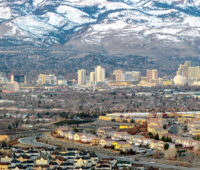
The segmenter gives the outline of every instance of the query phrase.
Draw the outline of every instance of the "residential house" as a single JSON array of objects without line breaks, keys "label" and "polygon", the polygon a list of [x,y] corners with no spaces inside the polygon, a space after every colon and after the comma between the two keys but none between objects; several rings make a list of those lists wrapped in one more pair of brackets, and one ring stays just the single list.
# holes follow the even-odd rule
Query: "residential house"
[{"label": "residential house", "polygon": [[16,166],[21,164],[21,162],[16,159],[12,159],[11,163],[11,167],[16,167]]},{"label": "residential house", "polygon": [[118,132],[114,132],[113,136],[111,138],[114,140],[121,140],[130,141],[132,138],[134,136],[129,134],[125,131],[116,131]]},{"label": "residential house", "polygon": [[17,160],[21,162],[21,163],[26,161],[30,159],[30,156],[28,156],[24,154],[25,155],[22,155],[18,157],[17,156]]},{"label": "residential house", "polygon": [[117,142],[113,142],[112,145],[113,147],[114,145],[114,149],[118,150],[122,150],[125,151],[130,150],[131,146],[129,143],[122,141],[115,141]]},{"label": "residential house", "polygon": [[132,166],[132,164],[130,162],[126,161],[118,161],[116,165],[117,167],[117,168],[121,169],[126,168],[131,168]]},{"label": "residential house", "polygon": [[51,169],[55,169],[59,167],[59,164],[57,162],[51,161],[49,164],[49,168]]},{"label": "residential house", "polygon": [[99,120],[107,121],[111,121],[113,118],[114,117],[106,116],[99,116]]},{"label": "residential house", "polygon": [[82,157],[81,158],[85,157],[89,157],[90,156],[89,152],[85,151],[81,151],[78,153],[78,157]]},{"label": "residential house", "polygon": [[105,129],[103,137],[104,135],[105,138],[109,138],[113,136],[111,135],[115,134],[113,133],[117,131],[113,129]]},{"label": "residential house", "polygon": [[33,150],[29,150],[27,153],[26,151],[26,155],[31,157],[35,159],[40,156],[40,153],[37,151]]},{"label": "residential house", "polygon": [[69,134],[65,135],[66,138],[70,140],[74,140],[74,136],[75,132],[71,132],[73,131],[69,132],[67,133]]},{"label": "residential house", "polygon": [[49,164],[49,163],[48,159],[43,157],[38,157],[40,158],[37,158],[35,163],[36,165],[40,165],[44,166]]},{"label": "residential house", "polygon": [[134,124],[130,124],[126,123],[127,124],[120,124],[120,127],[118,128],[123,129],[131,129],[135,127],[135,125]]},{"label": "residential house", "polygon": [[[162,129],[164,124],[167,122],[163,119],[161,118],[149,118],[147,122],[147,131],[155,134],[155,132],[156,134],[158,130],[160,133],[160,129]],[[165,133],[167,133],[166,131]]]},{"label": "residential house", "polygon": [[144,146],[149,146],[151,142],[153,139],[147,138],[143,138],[142,141],[141,145]]},{"label": "residential house", "polygon": [[0,162],[0,170],[9,170],[10,168],[9,169],[10,163],[6,162]]},{"label": "residential house", "polygon": [[133,135],[131,140],[127,142],[130,142],[128,143],[133,144],[137,146],[142,145],[143,140],[145,137],[141,135]]},{"label": "residential house", "polygon": [[77,153],[75,152],[69,152],[63,155],[64,158],[69,160],[72,159],[72,160],[77,157]]},{"label": "residential house", "polygon": [[48,165],[35,165],[33,168],[33,170],[47,170],[48,169]]},{"label": "residential house", "polygon": [[63,162],[59,167],[63,169],[73,169],[74,167],[74,163],[70,162]]},{"label": "residential house", "polygon": [[91,134],[83,134],[83,136],[81,136],[81,141],[84,143],[91,143],[93,139],[96,139],[96,136]]},{"label": "residential house", "polygon": [[80,142],[82,137],[84,134],[82,133],[75,133],[73,137],[73,140],[79,142]]},{"label": "residential house", "polygon": [[69,134],[73,132],[72,130],[63,130],[62,132],[62,136],[66,138],[67,140],[69,135]]},{"label": "residential house", "polygon": [[91,145],[99,145],[100,138],[99,137],[95,137],[97,138],[92,139]]},{"label": "residential house", "polygon": [[12,159],[12,157],[7,155],[6,155],[2,157],[1,156],[0,162],[5,163],[11,163]]},{"label": "residential house", "polygon": [[108,161],[101,161],[97,162],[96,167],[95,165],[95,170],[112,170],[112,164]]},{"label": "residential house", "polygon": [[135,118],[133,119],[136,124],[138,124],[142,125],[147,123],[147,119],[145,118]]},{"label": "residential house", "polygon": [[87,166],[91,167],[92,166],[92,162],[89,157],[81,158],[82,157],[77,157],[74,161],[74,166],[77,167],[86,167]]},{"label": "residential house", "polygon": [[168,130],[167,129],[159,128],[158,128],[154,126],[149,126],[148,128],[148,132],[150,132],[154,134],[158,134],[159,136],[164,134],[168,133]]},{"label": "residential house", "polygon": [[190,116],[188,117],[178,117],[177,119],[180,124],[186,124],[195,118],[192,117]]},{"label": "residential house", "polygon": [[193,119],[192,120],[188,122],[188,127],[189,133],[195,136],[200,136],[200,122],[199,124],[200,120],[199,118],[195,118]]},{"label": "residential house", "polygon": [[99,157],[95,154],[94,153],[90,155],[90,158],[92,162],[92,165],[97,165],[95,164],[99,161]]},{"label": "residential house", "polygon": [[115,130],[109,127],[104,128],[106,127],[102,128],[98,128],[97,133],[98,136],[105,137],[111,137],[115,131]]},{"label": "residential house", "polygon": [[26,153],[22,150],[17,150],[16,152],[15,150],[15,155],[18,157]]},{"label": "residential house", "polygon": [[70,130],[69,129],[69,127],[62,127],[60,128],[55,130],[55,134],[56,132],[59,136],[64,137],[64,131]]},{"label": "residential house", "polygon": [[63,157],[59,156],[60,157],[56,157],[54,160],[54,162],[58,163],[59,165],[67,161],[68,160]]},{"label": "residential house", "polygon": [[175,143],[178,144],[182,144],[183,147],[193,147],[200,142],[191,138],[183,137],[178,138],[180,139],[175,140]]},{"label": "residential house", "polygon": [[56,151],[55,151],[51,153],[51,158],[54,159],[62,154]]},{"label": "residential house", "polygon": [[9,136],[7,135],[0,135],[0,142],[4,141],[8,141],[9,140]]},{"label": "residential house", "polygon": [[99,144],[101,147],[111,147],[113,142],[115,141],[111,139],[100,139]]},{"label": "residential house", "polygon": [[153,149],[163,151],[164,149],[165,142],[157,140],[152,140],[150,144],[150,148]]}]

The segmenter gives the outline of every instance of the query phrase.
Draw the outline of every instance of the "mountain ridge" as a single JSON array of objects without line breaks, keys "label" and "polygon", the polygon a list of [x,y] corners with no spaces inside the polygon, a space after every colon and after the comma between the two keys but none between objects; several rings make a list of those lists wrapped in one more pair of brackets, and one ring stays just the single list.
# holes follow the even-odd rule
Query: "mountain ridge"
[{"label": "mountain ridge", "polygon": [[[200,50],[199,48],[200,28],[199,24],[200,20],[200,1],[190,0],[149,0],[147,1],[141,0],[62,0],[14,0],[4,1],[6,0],[0,0],[0,39],[2,46],[17,46],[29,44],[38,47],[50,47],[56,45],[60,45],[69,48],[78,50],[82,52],[102,52],[112,54],[121,54],[148,55],[152,56],[159,55],[167,55],[166,52],[169,48],[169,55],[198,55]],[[160,50],[164,51],[162,54]]]}]

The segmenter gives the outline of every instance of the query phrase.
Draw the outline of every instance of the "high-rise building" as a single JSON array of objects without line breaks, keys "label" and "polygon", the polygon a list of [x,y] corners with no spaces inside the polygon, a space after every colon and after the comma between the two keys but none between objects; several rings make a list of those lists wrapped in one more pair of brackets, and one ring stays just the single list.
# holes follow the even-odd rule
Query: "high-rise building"
[{"label": "high-rise building", "polygon": [[86,85],[86,70],[84,69],[80,69],[82,70],[78,70],[78,84],[81,85]]},{"label": "high-rise building", "polygon": [[123,80],[126,81],[140,81],[141,77],[140,72],[136,71],[132,71],[130,72],[125,72],[123,75]]},{"label": "high-rise building", "polygon": [[186,61],[184,64],[180,64],[180,65],[176,74],[176,75],[180,75],[187,79],[188,79],[188,68],[191,67],[191,62],[190,61]]},{"label": "high-rise building", "polygon": [[50,75],[52,74],[49,75],[42,74],[38,75],[38,82],[37,80],[38,84],[43,85],[55,85],[57,83],[57,79],[55,75]]},{"label": "high-rise building", "polygon": [[8,82],[8,78],[7,80],[5,73],[0,72],[0,84],[5,84],[3,83]]},{"label": "high-rise building", "polygon": [[113,74],[115,75],[115,80],[118,81],[123,81],[123,71],[119,69],[120,70],[114,70]]},{"label": "high-rise building", "polygon": [[45,81],[46,75],[42,74],[41,73],[38,77],[38,84],[45,84]]},{"label": "high-rise building", "polygon": [[194,80],[199,80],[200,78],[200,67],[198,66],[191,66],[191,62],[190,61],[186,61],[185,63],[180,65],[176,74],[177,75],[183,76],[186,80],[188,82],[190,82]]},{"label": "high-rise building", "polygon": [[97,66],[95,69],[95,82],[104,82],[105,80],[105,69],[100,66]]},{"label": "high-rise building", "polygon": [[136,71],[133,71],[132,73],[133,77],[133,81],[140,81],[141,80],[141,76],[140,72]]},{"label": "high-rise building", "polygon": [[23,83],[25,83],[26,79],[26,76],[22,75],[13,75],[12,73],[11,78],[11,82],[15,81],[16,82],[20,84]]},{"label": "high-rise building", "polygon": [[14,82],[14,76],[15,75],[11,74],[11,82]]},{"label": "high-rise building", "polygon": [[90,72],[90,84],[91,84],[95,82],[95,72]]},{"label": "high-rise building", "polygon": [[58,75],[57,78],[57,84],[60,86],[67,85],[67,80],[65,79],[64,78],[62,75]]},{"label": "high-rise building", "polygon": [[188,67],[188,79],[195,79],[195,78],[199,79],[200,77],[200,67],[198,66],[194,67]]},{"label": "high-rise building", "polygon": [[146,80],[149,81],[147,82],[154,81],[158,80],[158,70],[156,69],[152,69],[154,70],[147,70],[146,73],[146,78],[147,76]]},{"label": "high-rise building", "polygon": [[133,81],[133,76],[132,72],[130,72],[126,71],[123,76],[123,80],[126,81]]}]

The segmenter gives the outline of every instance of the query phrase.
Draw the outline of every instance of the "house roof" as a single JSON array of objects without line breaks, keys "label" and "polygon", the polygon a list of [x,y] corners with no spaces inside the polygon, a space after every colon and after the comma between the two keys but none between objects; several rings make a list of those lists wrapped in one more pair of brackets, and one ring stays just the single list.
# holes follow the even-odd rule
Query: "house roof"
[{"label": "house roof", "polygon": [[129,143],[122,141],[118,141],[115,143],[121,144],[119,145],[129,144]]}]

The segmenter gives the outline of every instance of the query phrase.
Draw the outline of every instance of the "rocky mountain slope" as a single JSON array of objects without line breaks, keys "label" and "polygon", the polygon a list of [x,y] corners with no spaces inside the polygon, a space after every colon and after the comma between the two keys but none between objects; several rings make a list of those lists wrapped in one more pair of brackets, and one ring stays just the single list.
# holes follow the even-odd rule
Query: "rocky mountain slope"
[{"label": "rocky mountain slope", "polygon": [[16,46],[28,44],[40,47],[47,47],[60,45],[68,49],[79,51],[82,53],[87,53],[96,52],[108,54],[133,55],[158,56],[174,55],[175,56],[198,56],[200,51],[199,47],[200,43],[200,0],[0,0],[0,44],[2,47],[12,45]]}]

